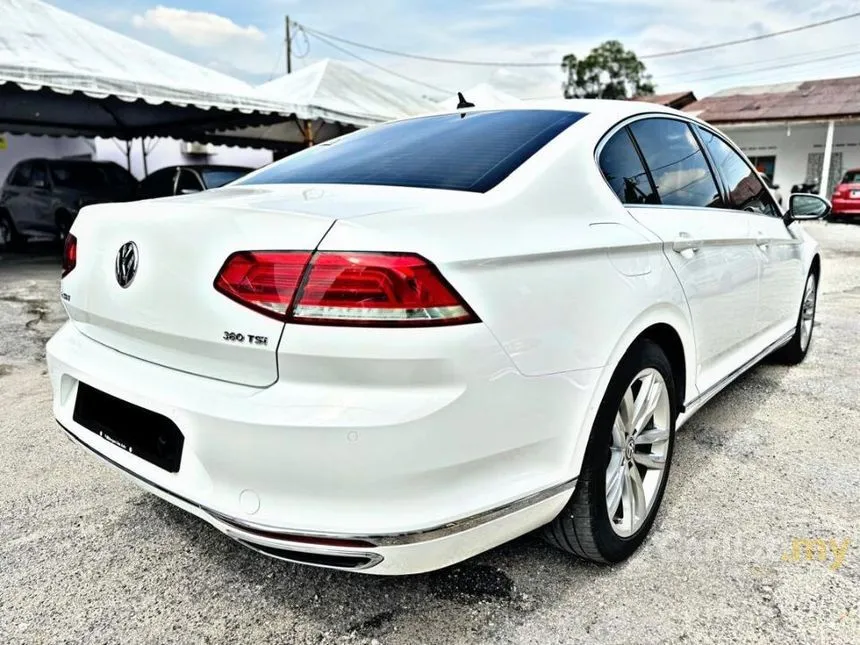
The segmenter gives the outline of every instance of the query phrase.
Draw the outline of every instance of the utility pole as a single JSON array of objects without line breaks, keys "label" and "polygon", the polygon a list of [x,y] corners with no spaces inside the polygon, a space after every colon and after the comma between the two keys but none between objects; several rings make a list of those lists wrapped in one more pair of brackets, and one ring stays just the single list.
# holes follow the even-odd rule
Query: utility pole
[{"label": "utility pole", "polygon": [[290,20],[288,14],[285,18],[286,36],[286,65],[287,73],[290,74],[291,72],[291,25]]}]

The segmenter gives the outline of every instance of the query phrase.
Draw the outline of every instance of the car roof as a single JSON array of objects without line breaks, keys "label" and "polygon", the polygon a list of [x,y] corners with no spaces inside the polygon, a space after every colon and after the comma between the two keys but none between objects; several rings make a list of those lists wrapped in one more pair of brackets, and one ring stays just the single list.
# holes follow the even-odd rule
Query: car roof
[{"label": "car roof", "polygon": [[15,164],[16,168],[23,164],[40,163],[44,163],[49,165],[54,164],[61,163],[65,165],[82,165],[115,166],[122,169],[123,171],[128,172],[126,168],[114,161],[108,160],[95,160],[73,159],[55,158],[35,157],[23,159]]},{"label": "car roof", "polygon": [[166,168],[170,168],[209,169],[240,170],[254,170],[254,168],[245,166],[225,164],[178,164],[174,165],[164,167]]},{"label": "car roof", "polygon": [[[486,107],[476,104],[474,108],[442,110],[432,114],[436,115],[488,111],[511,110],[553,110],[584,113],[589,114],[600,114],[607,117],[620,119],[642,113],[663,113],[671,115],[681,115],[689,119],[698,121],[693,115],[671,108],[657,104],[632,100],[586,99],[546,99],[542,100],[524,100],[513,103]],[[431,116],[426,114],[420,116]]]}]

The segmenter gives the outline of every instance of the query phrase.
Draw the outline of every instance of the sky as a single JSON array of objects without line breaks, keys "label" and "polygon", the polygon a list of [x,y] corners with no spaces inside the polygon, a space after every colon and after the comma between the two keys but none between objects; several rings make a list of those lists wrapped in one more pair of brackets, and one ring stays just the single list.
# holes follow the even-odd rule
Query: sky
[{"label": "sky", "polygon": [[[381,79],[436,99],[484,82],[524,99],[561,97],[560,61],[565,54],[586,55],[591,48],[608,39],[617,39],[640,56],[755,36],[860,11],[857,0],[512,0],[190,0],[49,0],[52,4],[164,50],[256,84],[285,73],[284,15],[311,29],[373,46],[420,55],[499,63],[492,66],[451,65],[403,58],[341,45],[345,49],[381,67],[424,84],[413,83],[366,64],[295,28],[293,71],[326,58],[341,59]],[[860,75],[860,49],[855,44],[860,25],[859,17],[833,24],[765,40],[698,53],[644,60],[660,94],[691,89],[700,97],[731,87],[854,75]],[[548,63],[546,67],[511,67],[510,62]]]}]

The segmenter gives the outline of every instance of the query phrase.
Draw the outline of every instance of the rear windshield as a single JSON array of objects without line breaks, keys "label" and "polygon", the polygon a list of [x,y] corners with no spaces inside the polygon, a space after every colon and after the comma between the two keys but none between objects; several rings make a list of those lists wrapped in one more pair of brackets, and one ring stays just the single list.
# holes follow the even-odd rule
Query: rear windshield
[{"label": "rear windshield", "polygon": [[314,147],[289,157],[243,180],[237,184],[291,184],[296,183],[363,184],[486,192],[498,184],[556,136],[586,114],[576,112],[541,110],[509,110],[433,116],[382,125]]},{"label": "rear windshield", "polygon": [[206,188],[211,189],[221,187],[247,174],[251,169],[233,168],[208,168],[201,171]]},{"label": "rear windshield", "polygon": [[860,170],[853,170],[846,172],[842,180],[842,183],[860,183]]}]

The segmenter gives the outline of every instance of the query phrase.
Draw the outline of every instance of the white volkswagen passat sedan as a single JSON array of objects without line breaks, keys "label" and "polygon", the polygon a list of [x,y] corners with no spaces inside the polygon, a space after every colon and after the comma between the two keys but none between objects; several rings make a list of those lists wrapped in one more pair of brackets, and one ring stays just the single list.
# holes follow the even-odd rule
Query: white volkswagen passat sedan
[{"label": "white volkswagen passat sedan", "polygon": [[247,176],[226,188],[178,198],[86,208],[76,220],[66,248],[61,294],[70,320],[47,344],[56,418],[71,438],[145,487],[255,550],[290,561],[379,574],[419,573],[455,563],[541,526],[550,542],[587,560],[609,564],[627,558],[645,538],[661,503],[678,425],[736,376],[776,349],[786,362],[800,362],[809,348],[821,265],[816,244],[793,220],[822,217],[830,206],[817,196],[795,195],[784,217],[754,168],[720,132],[680,112],[635,102],[566,101],[491,111],[473,110],[408,119],[378,126],[308,149]]}]

